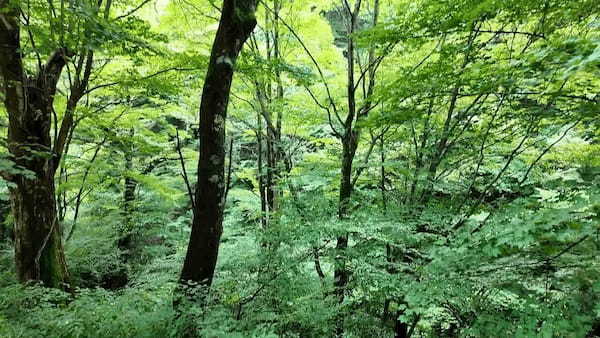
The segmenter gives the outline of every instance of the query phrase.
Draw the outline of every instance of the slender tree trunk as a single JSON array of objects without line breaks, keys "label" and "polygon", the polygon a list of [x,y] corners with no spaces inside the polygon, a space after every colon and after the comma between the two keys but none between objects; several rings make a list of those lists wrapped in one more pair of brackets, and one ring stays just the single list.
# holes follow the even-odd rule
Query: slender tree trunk
[{"label": "slender tree trunk", "polygon": [[[116,244],[123,254],[122,258],[124,262],[127,262],[132,248],[133,233],[134,223],[133,214],[135,211],[135,202],[136,198],[135,194],[137,186],[137,181],[131,176],[131,172],[133,169],[133,158],[135,149],[130,145],[126,145],[125,154],[124,152],[126,173],[124,179],[123,202],[123,223],[120,235]],[[134,129],[131,127],[129,134],[131,139],[134,135]]]},{"label": "slender tree trunk", "polygon": [[[370,101],[375,79],[375,70],[370,68],[369,73],[368,89],[365,93],[366,97],[366,103],[357,109],[356,92],[357,84],[355,80],[355,47],[353,35],[357,27],[357,22],[361,8],[362,0],[356,0],[353,9],[346,5],[348,24],[347,37],[348,41],[346,54],[347,60],[347,100],[348,112],[345,120],[343,133],[341,137],[342,147],[342,157],[338,215],[342,220],[348,216],[353,189],[352,173],[353,169],[353,162],[359,142],[360,130],[356,123],[370,108]],[[350,273],[346,267],[346,251],[348,247],[348,233],[339,235],[336,242],[336,255],[334,273],[334,290],[340,305],[344,300]],[[341,311],[336,319],[335,335],[339,337],[343,336],[344,328],[344,316]],[[374,0],[375,8],[373,20],[373,25],[377,23],[379,0]],[[374,53],[370,49],[369,54],[369,63],[371,63]],[[362,77],[357,81],[365,83],[366,78]]]},{"label": "slender tree trunk", "polygon": [[225,147],[225,125],[230,91],[236,60],[246,40],[256,25],[256,0],[224,0],[219,27],[214,41],[203,90],[199,115],[200,121],[199,136],[200,140],[198,170],[198,183],[196,192],[194,216],[189,244],[180,279],[182,285],[196,285],[210,287],[215,271],[221,234],[224,203],[223,199],[225,186],[224,175]]},{"label": "slender tree trunk", "polygon": [[[275,118],[273,111],[273,105],[274,101],[273,97],[280,102],[283,98],[284,92],[282,82],[280,69],[275,69],[276,85],[275,96],[273,96],[273,88],[272,81],[269,79],[264,82],[255,81],[256,91],[256,97],[259,104],[260,114],[265,120],[266,124],[265,152],[266,162],[266,169],[263,183],[265,190],[264,192],[266,204],[265,208],[268,212],[267,219],[269,224],[272,217],[272,213],[279,209],[278,202],[280,193],[278,186],[281,174],[281,161],[284,157],[281,142],[282,113],[280,108]],[[266,57],[267,61],[272,61],[273,57],[277,62],[281,57],[278,28],[281,5],[280,0],[273,0],[273,13],[267,11],[266,13],[264,26],[268,33],[265,35],[266,53]],[[258,48],[255,52],[259,53]]]},{"label": "slender tree trunk", "polygon": [[[282,135],[283,109],[280,107],[277,112],[276,120],[274,128],[273,142],[274,160],[274,183],[279,184],[282,174],[283,166],[281,162],[285,159],[285,154],[282,143]],[[277,62],[282,62],[282,59],[279,35],[279,16],[282,4],[280,0],[274,0],[274,7],[273,38],[274,56]],[[281,104],[284,98],[284,91],[280,68],[278,66],[275,71],[276,79],[276,101]],[[274,191],[274,210],[279,208],[278,201],[281,195],[281,190]]]},{"label": "slender tree trunk", "polygon": [[[357,134],[350,130],[343,142],[341,175],[338,210],[338,217],[343,220],[348,216],[349,212],[350,201],[353,189],[352,180],[352,166],[358,144]],[[337,238],[336,248],[338,251],[338,256],[336,260],[336,265],[334,271],[334,281],[335,291],[340,303],[344,300],[345,287],[348,281],[348,273],[345,266],[345,261],[344,252],[348,245],[348,234],[343,234]]]},{"label": "slender tree trunk", "polygon": [[382,135],[380,141],[380,157],[381,161],[380,174],[381,175],[380,179],[380,186],[382,202],[382,206],[384,214],[387,212],[387,206],[386,189],[385,185],[386,181],[385,161],[385,150],[384,141],[385,135]]},{"label": "slender tree trunk", "polygon": [[257,113],[257,134],[256,132],[257,140],[257,164],[259,191],[261,205],[261,209],[260,222],[263,230],[267,228],[267,202],[265,184],[264,176],[263,155],[263,138],[262,117],[260,113]]},{"label": "slender tree trunk", "polygon": [[125,253],[125,256],[129,256],[127,254],[132,248],[133,229],[135,225],[133,218],[133,214],[135,210],[135,193],[137,186],[137,181],[130,177],[125,177],[123,197],[124,205],[123,204],[124,222],[122,232],[118,241],[118,245],[119,249]]},{"label": "slender tree trunk", "polygon": [[276,202],[276,186],[277,168],[278,164],[276,146],[277,140],[277,136],[275,131],[268,127],[267,132],[267,168],[266,183],[267,191],[266,195],[269,212],[273,212],[277,209]]},{"label": "slender tree trunk", "polygon": [[280,138],[280,125],[276,126],[273,121],[273,115],[271,111],[272,105],[271,99],[267,92],[267,89],[261,88],[260,82],[255,82],[257,91],[256,95],[259,102],[258,127],[261,134],[256,136],[259,143],[259,162],[264,165],[262,147],[262,119],[264,118],[266,125],[265,150],[264,154],[266,159],[266,170],[263,170],[263,165],[259,165],[259,171],[262,179],[261,198],[265,202],[261,205],[265,220],[262,225],[267,225],[271,223],[271,213],[278,209],[277,201],[278,197],[277,185],[279,180],[280,172],[279,164],[282,157],[281,153]]}]

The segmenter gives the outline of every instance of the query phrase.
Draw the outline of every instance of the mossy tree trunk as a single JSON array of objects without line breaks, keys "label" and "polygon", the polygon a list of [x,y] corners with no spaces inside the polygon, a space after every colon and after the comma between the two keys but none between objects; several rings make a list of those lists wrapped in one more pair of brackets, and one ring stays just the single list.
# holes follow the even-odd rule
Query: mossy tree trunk
[{"label": "mossy tree trunk", "polygon": [[[8,149],[17,170],[7,170],[0,173],[4,179],[12,183],[10,190],[12,213],[14,218],[15,256],[18,277],[23,283],[31,280],[43,282],[47,286],[68,289],[69,280],[61,237],[62,233],[57,213],[54,177],[75,126],[74,115],[79,102],[89,92],[88,87],[94,63],[94,52],[85,45],[77,53],[59,44],[45,64],[38,56],[37,71],[25,71],[20,36],[20,16],[23,12],[19,1],[0,0],[0,74],[4,88],[4,101],[8,116]],[[67,62],[77,56],[75,70],[70,73],[68,97],[62,121],[53,120],[55,114],[53,105],[59,79]],[[99,1],[94,13],[108,19],[112,1]],[[50,135],[52,124],[56,127],[54,140]],[[29,36],[29,44],[34,45],[34,36]]]},{"label": "mossy tree trunk", "polygon": [[59,159],[53,151],[50,134],[53,102],[59,77],[70,53],[65,49],[56,50],[45,65],[41,66],[36,76],[27,76],[23,66],[20,42],[19,9],[5,0],[1,0],[0,5],[1,14],[0,30],[0,67],[5,93],[5,106],[9,117],[8,136],[8,147],[13,163],[20,170],[2,173],[5,179],[11,182],[10,191],[11,206],[14,219],[15,255],[17,277],[21,282],[40,281],[47,286],[68,289],[69,278],[62,244],[60,226],[57,217],[54,177]]}]

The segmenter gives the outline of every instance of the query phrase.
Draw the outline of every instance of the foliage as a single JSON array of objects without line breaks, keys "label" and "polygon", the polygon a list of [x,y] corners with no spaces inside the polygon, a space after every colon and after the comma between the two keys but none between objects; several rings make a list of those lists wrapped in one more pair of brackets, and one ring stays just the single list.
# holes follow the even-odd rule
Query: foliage
[{"label": "foliage", "polygon": [[[8,180],[0,185],[0,337],[179,337],[189,333],[209,337],[331,337],[342,316],[344,332],[348,337],[393,336],[402,324],[418,337],[562,336],[569,337],[600,336],[600,267],[598,262],[600,214],[600,95],[600,4],[591,0],[380,1],[379,23],[371,28],[375,0],[365,1],[354,36],[345,34],[348,13],[343,1],[263,0],[257,12],[258,26],[237,63],[227,123],[227,197],[217,274],[206,304],[191,304],[179,313],[173,309],[173,297],[190,233],[192,206],[188,189],[194,191],[200,143],[197,139],[199,95],[220,13],[221,1],[115,1],[107,16],[97,12],[97,1],[14,1],[23,8],[22,50],[30,73],[59,46],[94,52],[94,66],[87,93],[75,111],[75,126],[55,180],[58,213],[74,294],[16,282]],[[359,145],[353,163],[353,189],[347,218],[338,217],[342,150],[336,130],[342,130],[348,102],[347,41],[356,40],[356,78],[367,75],[371,58],[378,60],[373,93],[354,87],[358,106],[372,102],[372,109],[354,125]],[[76,66],[85,59],[79,55],[70,60],[61,77],[54,105],[53,134],[64,116]],[[342,303],[335,295],[334,271],[343,260],[350,276]],[[21,175],[27,170],[14,165],[4,139],[0,148],[0,172]],[[265,208],[266,177],[273,172],[277,204]],[[348,233],[348,249],[339,251],[335,239]],[[1,114],[0,129],[7,131],[7,115]],[[271,128],[280,122],[279,140]]]}]

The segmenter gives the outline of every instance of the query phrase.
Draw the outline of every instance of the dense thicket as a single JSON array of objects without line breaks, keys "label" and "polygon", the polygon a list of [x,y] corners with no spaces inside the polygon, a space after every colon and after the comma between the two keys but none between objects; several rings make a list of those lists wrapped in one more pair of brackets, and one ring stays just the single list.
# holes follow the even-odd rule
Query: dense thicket
[{"label": "dense thicket", "polygon": [[0,111],[0,155],[0,336],[5,337],[273,337],[492,337],[600,337],[600,268],[597,257],[600,246],[600,4],[591,0],[391,0],[208,0],[0,0]]}]

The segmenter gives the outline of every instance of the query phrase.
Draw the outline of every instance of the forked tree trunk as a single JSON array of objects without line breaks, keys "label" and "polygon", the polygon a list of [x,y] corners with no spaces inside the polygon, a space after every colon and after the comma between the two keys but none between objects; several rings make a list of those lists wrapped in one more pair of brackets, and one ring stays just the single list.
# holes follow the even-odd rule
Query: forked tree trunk
[{"label": "forked tree trunk", "polygon": [[[376,68],[373,48],[369,50],[368,64],[370,69],[356,80],[355,76],[356,48],[354,38],[361,9],[362,0],[355,0],[353,11],[346,2],[347,28],[347,49],[346,53],[347,61],[347,106],[348,112],[343,125],[343,131],[340,137],[342,143],[341,174],[338,216],[342,220],[349,216],[351,199],[353,191],[353,163],[359,143],[360,133],[360,128],[357,124],[372,108],[372,96],[375,83]],[[339,304],[343,303],[348,285],[350,273],[346,266],[346,253],[348,246],[348,233],[343,233],[337,237],[336,246],[336,254],[334,274],[334,288]],[[340,337],[344,335],[344,314],[341,310],[336,319],[335,328],[335,336]],[[356,91],[360,84],[365,88],[365,101],[361,106],[357,106]],[[379,12],[379,0],[374,0],[373,26],[377,25]]]},{"label": "forked tree trunk", "polygon": [[[50,134],[53,113],[53,104],[59,78],[68,58],[73,57],[74,53],[65,48],[58,48],[44,66],[39,61],[37,74],[28,76],[23,65],[22,47],[20,43],[20,25],[19,18],[21,11],[18,1],[0,0],[0,73],[4,87],[5,106],[8,113],[9,124],[8,131],[8,148],[17,169],[0,172],[5,179],[13,184],[10,190],[12,208],[15,221],[15,256],[18,278],[23,282],[34,280],[43,282],[47,286],[67,289],[69,280],[62,243],[60,224],[57,213],[54,177],[74,127],[74,114],[79,101],[86,92],[93,66],[94,55],[91,50],[86,49],[79,55],[80,65],[74,74],[63,119],[58,129],[58,121],[54,121],[56,128],[56,137],[53,143]],[[105,1],[103,17],[108,18],[112,1]],[[99,0],[96,14],[100,14],[101,1]]]},{"label": "forked tree trunk", "polygon": [[236,60],[246,40],[256,25],[255,13],[256,9],[256,0],[224,0],[220,22],[213,45],[203,90],[200,110],[198,180],[195,201],[195,207],[191,235],[180,279],[181,285],[198,285],[210,288],[215,271],[222,228],[224,201],[223,202],[225,184],[224,177],[225,145],[225,122],[230,91]]},{"label": "forked tree trunk", "polygon": [[25,73],[23,66],[20,43],[19,10],[5,0],[0,0],[1,15],[0,28],[0,67],[5,93],[5,106],[9,117],[8,138],[8,147],[12,160],[20,171],[2,172],[4,178],[11,182],[10,193],[11,205],[15,224],[14,228],[15,242],[15,258],[17,277],[21,282],[40,281],[47,286],[68,289],[69,280],[61,237],[60,225],[57,218],[54,177],[58,161],[52,150],[50,131],[52,107],[57,82],[69,53],[63,49],[57,50],[34,77],[28,77]]},{"label": "forked tree trunk", "polygon": [[[353,188],[352,180],[353,162],[356,152],[358,144],[359,131],[354,125],[357,113],[355,93],[354,62],[354,41],[352,36],[356,26],[356,19],[360,10],[361,0],[356,0],[353,13],[348,6],[348,34],[347,51],[346,55],[347,59],[347,93],[348,113],[344,125],[344,130],[341,140],[342,144],[341,173],[338,210],[338,217],[342,220],[348,217]],[[348,246],[348,233],[343,233],[336,238],[336,252],[334,274],[334,291],[340,305],[343,303],[349,278],[349,272],[346,267],[346,250]],[[335,328],[335,337],[342,337],[344,332],[344,316],[341,310],[336,319]]]}]

